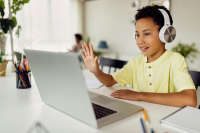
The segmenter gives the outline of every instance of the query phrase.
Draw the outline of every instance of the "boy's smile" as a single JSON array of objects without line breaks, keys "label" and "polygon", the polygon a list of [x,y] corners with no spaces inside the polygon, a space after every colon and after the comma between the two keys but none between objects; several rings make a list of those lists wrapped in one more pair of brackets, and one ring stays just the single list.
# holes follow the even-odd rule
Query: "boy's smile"
[{"label": "boy's smile", "polygon": [[147,46],[139,46],[139,49],[144,53],[150,48]]},{"label": "boy's smile", "polygon": [[143,18],[136,21],[136,26],[135,36],[136,42],[139,48],[146,57],[147,55],[148,62],[154,61],[155,60],[161,56],[164,53],[165,49],[165,45],[160,41],[159,36],[159,26],[156,24],[154,22],[152,18]]}]

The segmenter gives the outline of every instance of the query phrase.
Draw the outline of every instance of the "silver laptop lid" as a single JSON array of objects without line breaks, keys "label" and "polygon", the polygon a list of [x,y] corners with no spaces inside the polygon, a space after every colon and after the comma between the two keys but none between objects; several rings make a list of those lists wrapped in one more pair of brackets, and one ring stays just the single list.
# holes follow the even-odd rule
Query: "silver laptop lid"
[{"label": "silver laptop lid", "polygon": [[92,107],[88,94],[87,88],[84,79],[83,74],[80,68],[80,65],[78,59],[78,55],[74,53],[57,53],[40,51],[30,50],[24,50],[29,60],[32,72],[41,96],[42,100],[47,104],[54,107],[59,110],[67,114],[92,126],[97,127],[97,124]]}]

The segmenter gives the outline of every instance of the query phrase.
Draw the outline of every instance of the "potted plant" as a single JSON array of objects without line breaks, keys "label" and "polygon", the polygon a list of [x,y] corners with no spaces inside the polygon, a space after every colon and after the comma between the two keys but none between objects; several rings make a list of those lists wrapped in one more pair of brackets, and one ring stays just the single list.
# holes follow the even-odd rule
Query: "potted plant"
[{"label": "potted plant", "polygon": [[5,57],[6,49],[5,51],[6,43],[6,36],[9,31],[11,43],[12,58],[13,64],[14,62],[14,54],[13,41],[13,37],[12,32],[15,27],[18,27],[16,28],[16,32],[19,37],[19,31],[21,28],[21,26],[19,25],[17,26],[17,21],[16,16],[17,12],[21,10],[24,4],[28,3],[31,0],[12,0],[12,4],[11,1],[11,0],[6,1],[8,2],[9,15],[7,16],[5,16],[5,6],[6,0],[0,0],[0,54],[0,72],[1,74],[1,66],[5,66],[2,68],[2,71],[5,71],[3,68],[6,68],[7,61],[6,61],[4,57]]},{"label": "potted plant", "polygon": [[192,63],[196,57],[199,52],[198,48],[197,48],[195,43],[189,44],[182,43],[178,43],[175,47],[171,48],[173,49],[171,50],[179,53],[184,56],[186,60],[190,61]]}]

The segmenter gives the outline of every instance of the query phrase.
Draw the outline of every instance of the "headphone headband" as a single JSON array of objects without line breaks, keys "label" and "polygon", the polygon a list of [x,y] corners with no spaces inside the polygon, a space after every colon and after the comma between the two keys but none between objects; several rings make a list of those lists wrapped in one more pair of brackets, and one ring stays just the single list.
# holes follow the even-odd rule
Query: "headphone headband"
[{"label": "headphone headband", "polygon": [[163,16],[164,18],[164,25],[171,25],[169,16],[167,12],[163,9],[159,9],[159,10]]}]

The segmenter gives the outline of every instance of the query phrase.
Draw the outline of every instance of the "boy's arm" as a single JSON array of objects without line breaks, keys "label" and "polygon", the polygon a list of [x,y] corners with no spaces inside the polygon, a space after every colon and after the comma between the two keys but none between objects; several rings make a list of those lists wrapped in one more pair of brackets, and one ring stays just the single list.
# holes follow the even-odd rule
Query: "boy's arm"
[{"label": "boy's arm", "polygon": [[116,82],[111,75],[105,73],[101,71],[99,67],[98,58],[94,55],[92,45],[90,44],[83,44],[82,46],[82,50],[83,50],[81,54],[85,65],[88,70],[89,68],[89,71],[93,73],[103,84],[109,87],[110,86],[114,85]]},{"label": "boy's arm", "polygon": [[106,86],[109,87],[115,84],[116,84],[116,82],[112,76],[113,75],[107,74],[103,72],[99,69],[98,72],[94,73],[97,78]]},{"label": "boy's arm", "polygon": [[137,92],[129,90],[120,90],[116,91],[111,94],[113,97],[122,99],[131,100],[143,101],[160,104],[172,106],[193,106],[195,107],[197,103],[196,90],[192,89],[187,89],[180,92],[172,93],[159,93],[141,92]]}]

